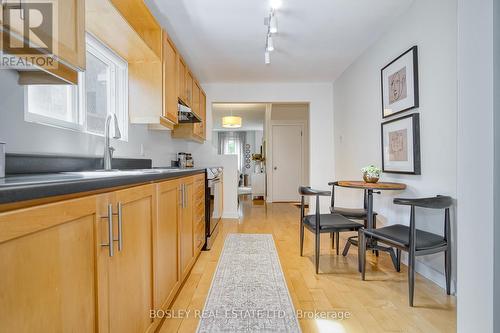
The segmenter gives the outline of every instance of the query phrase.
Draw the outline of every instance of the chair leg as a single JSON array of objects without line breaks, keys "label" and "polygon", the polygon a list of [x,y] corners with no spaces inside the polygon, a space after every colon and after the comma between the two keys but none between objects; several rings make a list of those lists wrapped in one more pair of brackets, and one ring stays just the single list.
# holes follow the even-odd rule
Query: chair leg
[{"label": "chair leg", "polygon": [[401,251],[400,249],[396,249],[396,254],[397,264],[396,268],[397,272],[400,272],[401,268]]},{"label": "chair leg", "polygon": [[415,254],[410,251],[409,250],[408,257],[408,276],[409,296],[409,304],[412,308],[413,307],[414,295],[415,273]]},{"label": "chair leg", "polygon": [[451,291],[451,252],[452,251],[449,250],[445,251],[445,267],[446,287],[446,291],[447,295],[450,295]]},{"label": "chair leg", "polygon": [[335,247],[335,233],[331,233],[330,236],[332,240],[332,249],[336,248]]},{"label": "chair leg", "polygon": [[342,255],[345,256],[343,257],[347,256],[348,253],[351,245],[351,241],[348,239],[346,242]]},{"label": "chair leg", "polygon": [[336,248],[336,254],[338,257],[339,253],[339,245],[340,247],[339,238],[340,232],[336,232],[338,233],[335,233],[336,245],[337,243]]},{"label": "chair leg", "polygon": [[366,256],[366,241],[365,236],[361,228],[358,232],[358,238],[359,242],[358,247],[358,255],[359,261],[362,280],[365,280],[365,276]]},{"label": "chair leg", "polygon": [[301,222],[300,231],[300,256],[303,256],[303,251],[304,235],[304,227],[303,222]]},{"label": "chair leg", "polygon": [[319,268],[320,250],[320,233],[316,233],[315,246],[315,258],[316,274],[319,274]]}]

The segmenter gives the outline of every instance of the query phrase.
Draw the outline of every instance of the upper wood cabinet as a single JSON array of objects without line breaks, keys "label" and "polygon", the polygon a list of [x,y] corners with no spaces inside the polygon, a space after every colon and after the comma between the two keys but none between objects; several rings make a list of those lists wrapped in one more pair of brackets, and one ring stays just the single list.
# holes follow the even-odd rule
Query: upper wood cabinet
[{"label": "upper wood cabinet", "polygon": [[96,210],[96,196],[43,205],[0,214],[0,304],[0,332],[94,332],[98,317],[96,272],[96,264],[98,237],[94,229],[99,221]]},{"label": "upper wood cabinet", "polygon": [[189,106],[187,95],[186,83],[187,71],[187,67],[183,60],[181,56],[179,54],[178,59],[178,98],[185,104]]},{"label": "upper wood cabinet", "polygon": [[[49,31],[47,37],[52,39],[54,56],[56,60],[53,66],[37,66],[37,70],[19,71],[19,84],[78,84],[78,71],[85,70],[86,61],[85,57],[86,53],[85,48],[85,0],[55,0],[56,17],[54,23],[57,28],[57,33],[53,34]],[[24,30],[24,20],[15,21],[11,20],[10,24],[11,38],[22,41],[23,37],[29,35]],[[30,33],[29,36],[32,37],[28,42],[32,45],[41,46],[39,37],[34,33]],[[12,6],[13,2],[5,3],[1,6],[0,23],[3,17],[2,13],[8,6]],[[22,10],[28,10],[27,5],[23,1],[19,1]],[[10,33],[6,31],[2,33]],[[32,53],[37,51],[29,51]]]},{"label": "upper wood cabinet", "polygon": [[164,108],[163,97],[163,56],[162,29],[142,0],[86,0],[86,29],[93,34],[128,62],[129,82],[129,119],[131,123],[161,125],[165,124],[163,117]]},{"label": "upper wood cabinet", "polygon": [[175,126],[172,132],[172,137],[179,139],[185,139],[200,143],[204,142],[206,138],[206,96],[202,89],[195,80],[193,83],[193,91],[197,91],[198,98],[195,98],[196,103],[193,103],[193,111],[203,120],[199,123],[182,123]]},{"label": "upper wood cabinet", "polygon": [[185,83],[185,89],[186,93],[185,94],[186,102],[188,106],[192,107],[193,99],[193,78],[191,73],[188,69],[186,72],[185,78],[186,76]]},{"label": "upper wood cabinet", "polygon": [[192,110],[196,115],[200,116],[200,88],[197,82],[193,81],[191,85],[192,85],[191,92],[192,97],[191,100],[191,106]]},{"label": "upper wood cabinet", "polygon": [[168,37],[164,31],[163,36],[163,117],[174,124],[177,124],[178,120],[178,98],[179,94],[178,89],[178,75],[177,52],[174,44]]},{"label": "upper wood cabinet", "polygon": [[197,115],[198,114],[202,121],[199,123],[195,123],[194,126],[194,134],[200,138],[200,139],[205,140],[206,138],[205,132],[206,124],[206,98],[205,94],[201,88],[196,84],[195,94],[197,94],[199,102],[198,101],[199,106]]}]

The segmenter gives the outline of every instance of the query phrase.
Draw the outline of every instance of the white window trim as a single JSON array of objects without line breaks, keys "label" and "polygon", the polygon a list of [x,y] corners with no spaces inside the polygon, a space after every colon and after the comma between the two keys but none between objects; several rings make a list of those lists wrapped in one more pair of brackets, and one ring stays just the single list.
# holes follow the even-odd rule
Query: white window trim
[{"label": "white window trim", "polygon": [[78,96],[78,86],[71,86],[72,93],[77,98],[71,98],[72,108],[77,111],[78,122],[76,123],[62,120],[34,113],[29,113],[28,92],[29,87],[25,85],[24,90],[24,117],[25,121],[41,124],[63,129],[67,129],[75,131],[84,132],[85,128],[83,124],[83,120],[79,109]]},{"label": "white window trim", "polygon": [[[114,113],[121,108],[123,114],[119,117],[121,137],[121,141],[128,141],[128,63],[103,43],[99,41],[96,37],[87,32],[86,35],[86,51],[91,53],[110,66],[111,70],[108,74],[110,83],[109,87],[117,87],[114,92],[108,91],[110,97],[108,100],[108,109]],[[28,96],[28,85],[24,89],[24,117],[25,121],[41,124],[58,128],[81,132],[87,134],[103,137],[105,135],[87,130],[86,121],[85,76],[85,72],[79,72],[79,85],[71,87],[73,97],[71,102],[74,110],[77,110],[77,123],[70,122],[34,113],[29,113]],[[115,130],[111,127],[111,131]]]}]

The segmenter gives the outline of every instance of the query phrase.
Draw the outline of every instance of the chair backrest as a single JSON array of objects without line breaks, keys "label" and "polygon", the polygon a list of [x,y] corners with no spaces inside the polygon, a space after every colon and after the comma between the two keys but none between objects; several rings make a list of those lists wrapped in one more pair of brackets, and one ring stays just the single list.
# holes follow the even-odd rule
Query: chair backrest
[{"label": "chair backrest", "polygon": [[446,241],[451,240],[450,221],[450,208],[453,203],[453,199],[448,196],[438,195],[434,197],[420,198],[411,199],[405,198],[394,198],[394,204],[411,206],[410,219],[410,227],[409,232],[410,248],[415,249],[415,234],[416,230],[415,213],[415,207],[419,207],[433,209],[445,209],[444,228],[444,237]]},{"label": "chair backrest", "polygon": [[[329,182],[328,185],[331,186],[332,186],[331,197],[331,201],[330,206],[332,210],[334,209],[335,205],[335,186],[338,186],[338,181],[333,181],[335,182]],[[367,209],[368,198],[368,194],[367,190],[364,190],[364,194],[363,209]]]},{"label": "chair backrest", "polygon": [[448,208],[452,205],[453,201],[451,197],[447,196],[438,195],[434,197],[420,198],[409,199],[411,198],[394,198],[394,204],[411,206],[427,208],[434,209],[443,209]]},{"label": "chair backrest", "polygon": [[313,189],[310,187],[304,186],[300,186],[298,191],[301,196],[330,196],[331,194],[331,192],[330,191],[326,191]]},{"label": "chair backrest", "polygon": [[298,190],[298,191],[301,196],[301,223],[303,223],[303,220],[305,216],[305,196],[315,196],[316,198],[316,212],[315,212],[317,224],[316,222],[316,231],[320,232],[319,231],[319,227],[320,205],[320,200],[319,200],[321,196],[330,196],[332,192],[328,191],[312,189],[311,187],[304,186],[300,186]]}]

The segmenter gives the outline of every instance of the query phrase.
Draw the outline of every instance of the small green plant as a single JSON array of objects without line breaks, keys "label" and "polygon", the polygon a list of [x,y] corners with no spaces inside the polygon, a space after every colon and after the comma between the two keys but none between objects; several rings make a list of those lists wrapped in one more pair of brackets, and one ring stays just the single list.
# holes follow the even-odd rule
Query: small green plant
[{"label": "small green plant", "polygon": [[369,177],[375,178],[379,178],[382,172],[383,171],[379,168],[373,165],[371,165],[361,169],[361,171]]}]

